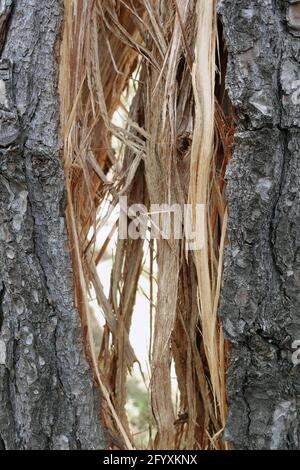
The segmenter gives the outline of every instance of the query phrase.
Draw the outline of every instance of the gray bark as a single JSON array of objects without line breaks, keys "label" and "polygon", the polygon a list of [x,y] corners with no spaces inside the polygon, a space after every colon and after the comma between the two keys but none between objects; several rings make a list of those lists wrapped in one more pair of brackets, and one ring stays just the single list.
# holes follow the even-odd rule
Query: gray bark
[{"label": "gray bark", "polygon": [[75,308],[72,276],[64,218],[64,177],[61,160],[61,144],[59,140],[58,65],[59,39],[63,14],[63,0],[0,0],[0,36],[1,48],[0,81],[0,449],[90,449],[103,447],[98,391],[93,384],[91,372],[84,354],[79,317]]},{"label": "gray bark", "polygon": [[232,344],[230,369],[228,375],[229,414],[226,437],[236,449],[300,449],[300,366],[295,366],[291,360],[293,340],[300,340],[300,218],[299,205],[300,167],[300,106],[296,104],[300,75],[300,2],[280,0],[223,0],[218,3],[229,51],[227,85],[236,114],[237,124],[234,153],[227,172],[227,195],[229,207],[229,242],[225,253],[224,280],[220,313],[225,331]]}]

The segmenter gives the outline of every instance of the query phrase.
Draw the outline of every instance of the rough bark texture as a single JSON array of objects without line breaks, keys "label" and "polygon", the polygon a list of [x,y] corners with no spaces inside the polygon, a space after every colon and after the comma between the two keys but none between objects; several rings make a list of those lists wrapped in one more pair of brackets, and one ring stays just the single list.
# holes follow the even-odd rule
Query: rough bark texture
[{"label": "rough bark texture", "polygon": [[64,178],[60,155],[59,130],[59,108],[57,86],[58,42],[63,15],[62,0],[0,0],[0,39],[2,52],[0,66],[0,449],[51,449],[102,448],[103,440],[99,419],[100,410],[98,398],[84,354],[78,313],[74,307],[72,277],[64,219]]},{"label": "rough bark texture", "polygon": [[227,173],[227,194],[230,212],[229,227],[229,243],[226,251],[224,282],[220,312],[226,333],[232,342],[231,364],[228,374],[229,414],[226,437],[238,449],[300,449],[300,366],[294,366],[291,359],[293,341],[300,338],[300,227],[299,198],[300,174],[300,114],[297,102],[300,74],[300,2],[279,0],[222,0],[218,5],[224,27],[229,53],[227,84],[230,96],[236,112],[237,124],[234,154]]}]

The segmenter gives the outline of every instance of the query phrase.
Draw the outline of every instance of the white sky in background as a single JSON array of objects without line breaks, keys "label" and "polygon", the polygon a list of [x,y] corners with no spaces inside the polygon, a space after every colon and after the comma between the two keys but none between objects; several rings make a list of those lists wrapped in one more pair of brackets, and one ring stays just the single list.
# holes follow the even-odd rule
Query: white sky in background
[{"label": "white sky in background", "polygon": [[[149,367],[148,355],[149,353],[150,329],[150,305],[148,300],[142,292],[144,291],[148,297],[150,293],[150,284],[148,274],[142,273],[139,280],[139,288],[136,297],[136,302],[132,318],[132,324],[130,332],[130,341],[141,364],[143,372],[147,375]],[[116,245],[117,237],[117,229],[115,234],[110,242],[103,258],[98,265],[97,269],[106,297],[109,295],[110,283],[110,279],[113,259],[112,255]],[[110,232],[111,228],[116,217],[112,216],[110,220],[103,227],[98,235],[97,246],[101,246]],[[95,299],[91,303],[100,325],[104,326],[104,317]],[[146,258],[145,269],[148,273],[150,269],[148,256]],[[154,280],[153,285],[155,291],[156,285]],[[147,252],[147,246],[145,251]]]}]

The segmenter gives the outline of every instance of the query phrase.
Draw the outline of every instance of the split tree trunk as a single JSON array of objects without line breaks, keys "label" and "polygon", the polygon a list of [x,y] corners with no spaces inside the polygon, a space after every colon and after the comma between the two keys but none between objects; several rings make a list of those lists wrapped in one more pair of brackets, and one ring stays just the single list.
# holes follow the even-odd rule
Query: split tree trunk
[{"label": "split tree trunk", "polygon": [[98,394],[94,387],[90,370],[84,355],[79,317],[74,305],[73,280],[68,252],[64,216],[64,177],[62,167],[59,136],[58,66],[60,33],[63,16],[63,0],[0,0],[0,39],[2,52],[0,66],[0,449],[100,449],[103,445]]},{"label": "split tree trunk", "polygon": [[[0,77],[0,449],[49,449],[101,448],[103,444],[99,404],[83,350],[79,320],[73,301],[73,287],[64,220],[64,181],[60,155],[59,132],[59,110],[57,84],[59,33],[63,15],[62,0],[0,0],[0,38],[1,50]],[[292,342],[300,338],[300,252],[299,248],[300,114],[295,98],[300,77],[300,2],[293,0],[220,0],[220,11],[229,50],[228,89],[236,111],[237,125],[234,155],[228,170],[229,240],[225,258],[224,286],[220,311],[225,331],[232,342],[231,366],[228,375],[229,411],[227,438],[235,448],[266,449],[300,448],[299,407],[300,380],[299,369],[291,362]]]},{"label": "split tree trunk", "polygon": [[227,194],[230,214],[229,223],[229,243],[225,258],[224,286],[220,311],[226,333],[233,343],[230,369],[228,373],[229,412],[226,438],[238,449],[295,449],[300,447],[300,369],[292,364],[292,341],[300,339],[300,218],[299,207],[300,165],[300,108],[299,104],[300,72],[300,2],[295,0],[222,0],[219,5],[229,52],[227,84],[230,96],[236,112],[237,124],[234,154],[227,173]]}]

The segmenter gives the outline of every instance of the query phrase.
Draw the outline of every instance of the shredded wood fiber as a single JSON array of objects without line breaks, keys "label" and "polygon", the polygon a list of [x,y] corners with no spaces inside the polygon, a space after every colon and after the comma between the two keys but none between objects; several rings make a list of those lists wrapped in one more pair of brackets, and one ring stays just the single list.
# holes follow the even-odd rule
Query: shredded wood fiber
[{"label": "shredded wood fiber", "polygon": [[[230,115],[223,112],[224,82],[217,58],[224,53],[224,44],[217,26],[216,0],[183,0],[165,1],[143,0],[65,0],[65,23],[61,53],[60,89],[61,93],[61,116],[68,201],[66,213],[73,261],[77,306],[81,316],[87,347],[104,400],[103,416],[106,426],[120,437],[126,449],[135,446],[125,410],[127,377],[137,359],[129,340],[132,316],[142,268],[145,247],[143,240],[118,240],[113,263],[109,296],[105,295],[97,269],[108,243],[96,250],[96,238],[106,219],[101,207],[108,198],[116,205],[120,195],[126,195],[130,203],[153,204],[172,203],[183,204],[205,204],[205,244],[202,250],[187,253],[185,240],[161,239],[150,246],[151,267],[157,261],[158,297],[149,299],[154,317],[154,329],[151,333],[151,375],[150,388],[152,411],[157,431],[149,443],[149,448],[166,449],[227,449],[222,437],[226,416],[226,347],[217,314],[222,274],[222,262],[226,233],[227,212],[224,197],[224,174],[232,142],[232,124]],[[89,301],[92,289],[105,319],[100,355],[96,357],[90,320]],[[124,127],[118,127],[112,120],[116,110],[123,107],[122,99],[134,74],[136,78],[134,95]],[[180,397],[179,409],[175,410],[172,400],[170,367],[174,359]],[[120,142],[119,151],[115,152],[112,147],[112,136]]]}]

